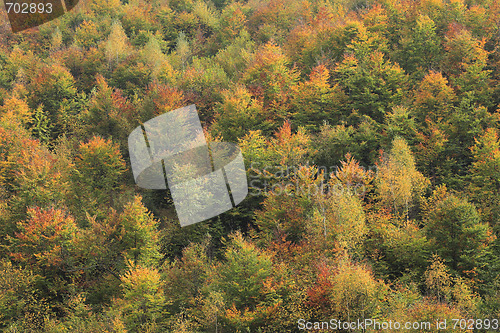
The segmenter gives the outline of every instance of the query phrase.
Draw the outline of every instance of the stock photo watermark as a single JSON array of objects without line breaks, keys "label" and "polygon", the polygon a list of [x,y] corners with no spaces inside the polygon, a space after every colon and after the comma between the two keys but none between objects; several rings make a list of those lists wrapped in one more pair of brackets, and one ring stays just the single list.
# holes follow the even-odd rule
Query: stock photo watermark
[{"label": "stock photo watermark", "polygon": [[[311,164],[307,163],[299,166],[263,165],[257,162],[251,162],[248,174],[249,196],[271,195],[308,196],[306,197],[315,196],[321,194],[331,195],[336,194],[341,194],[347,191],[357,195],[363,195],[367,190],[366,185],[359,183],[346,185],[341,182],[333,182],[329,181],[339,170],[339,166],[312,166],[314,182],[304,182],[300,177],[300,172],[305,169],[310,168]],[[375,172],[377,167],[371,167],[363,170],[369,172]]]},{"label": "stock photo watermark", "polygon": [[360,319],[354,321],[344,321],[336,319],[331,319],[327,321],[308,321],[300,318],[297,322],[297,328],[300,330],[329,330],[336,331],[340,330],[361,331],[381,331],[390,330],[405,331],[414,330],[423,331],[458,330],[498,330],[500,327],[499,319],[476,319],[468,318],[444,319],[432,321],[401,321],[385,320],[370,318]]}]

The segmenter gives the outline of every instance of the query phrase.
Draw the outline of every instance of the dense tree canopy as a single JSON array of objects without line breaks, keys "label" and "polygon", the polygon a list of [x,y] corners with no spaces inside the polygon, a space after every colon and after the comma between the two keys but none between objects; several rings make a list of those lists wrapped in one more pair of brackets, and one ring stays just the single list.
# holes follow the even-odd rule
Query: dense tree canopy
[{"label": "dense tree canopy", "polygon": [[[74,10],[40,27],[15,34],[10,31],[6,14],[0,14],[0,324],[1,332],[295,332],[299,321],[360,320],[373,317],[381,321],[434,321],[455,318],[500,318],[500,111],[500,6],[496,0],[303,0],[232,1],[226,0],[94,0],[80,2]],[[206,136],[213,141],[233,141],[241,147],[247,167],[249,195],[238,207],[206,221],[181,229],[170,192],[139,189],[134,183],[127,144],[129,132],[151,118],[193,103],[197,105]]]}]

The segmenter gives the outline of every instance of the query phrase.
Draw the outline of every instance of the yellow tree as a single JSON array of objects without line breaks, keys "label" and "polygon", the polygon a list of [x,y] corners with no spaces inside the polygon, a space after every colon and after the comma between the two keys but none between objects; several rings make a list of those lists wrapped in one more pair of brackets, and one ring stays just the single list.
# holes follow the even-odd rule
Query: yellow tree
[{"label": "yellow tree", "polygon": [[51,152],[38,141],[31,138],[27,130],[17,124],[3,121],[0,124],[0,184],[3,188],[4,197],[8,203],[8,210],[12,214],[13,220],[25,218],[27,208],[35,206],[46,207],[63,202],[67,197],[68,190],[67,171],[72,169],[71,163],[66,164],[55,154]]},{"label": "yellow tree", "polygon": [[378,170],[376,178],[376,184],[380,200],[385,204],[392,207],[397,212],[403,212],[408,221],[409,215],[409,211],[413,201],[425,188],[429,181],[416,169],[413,154],[404,139],[397,137],[393,141],[392,149],[388,155],[381,155],[378,165]]},{"label": "yellow tree", "polygon": [[84,20],[76,29],[74,39],[76,45],[80,47],[87,48],[94,47],[98,45],[99,39],[100,34],[99,33],[97,24],[91,21]]},{"label": "yellow tree", "polygon": [[75,161],[75,167],[72,171],[73,212],[79,212],[82,218],[86,213],[102,215],[107,215],[108,206],[116,197],[120,192],[122,186],[121,181],[126,168],[125,162],[122,157],[119,150],[118,145],[109,140],[102,139],[101,137],[94,137],[87,143],[80,143]]},{"label": "yellow tree", "polygon": [[307,292],[308,299],[307,303],[319,317],[328,316],[332,316],[341,320],[350,321],[358,319],[362,320],[374,315],[378,310],[387,291],[386,285],[382,282],[375,279],[371,271],[368,267],[353,262],[348,258],[343,258],[335,265],[323,262],[317,263],[316,274],[316,281],[309,288]]},{"label": "yellow tree", "polygon": [[328,196],[324,202],[318,201],[319,205],[321,218],[324,222],[316,226],[323,230],[324,239],[326,240],[325,245],[329,246],[332,242],[337,246],[350,252],[358,249],[368,231],[365,222],[365,214],[360,199],[353,193],[346,189],[334,187],[333,192]]},{"label": "yellow tree", "polygon": [[26,268],[19,268],[15,266],[8,260],[2,259],[0,262],[0,328],[5,329],[10,326],[17,320],[21,319],[26,332],[28,327],[37,332],[43,324],[43,317],[48,315],[47,304],[38,298],[36,287],[37,281],[37,276],[30,270]]},{"label": "yellow tree", "polygon": [[118,311],[121,315],[126,326],[131,332],[147,331],[152,328],[157,327],[162,317],[162,311],[166,301],[162,286],[161,276],[158,270],[154,268],[145,267],[129,263],[129,269],[120,278],[123,291],[123,297],[119,299],[114,299],[112,309]]},{"label": "yellow tree", "polygon": [[295,166],[301,163],[307,155],[311,153],[310,144],[310,138],[301,127],[298,130],[296,134],[292,133],[291,124],[289,121],[285,121],[282,127],[279,128],[275,133],[275,138],[271,140],[269,147],[276,159],[283,166]]},{"label": "yellow tree", "polygon": [[424,274],[424,279],[426,287],[431,294],[435,296],[440,300],[450,291],[451,279],[451,275],[448,268],[444,263],[442,259],[437,255],[433,255],[431,263],[427,269]]},{"label": "yellow tree", "polygon": [[251,93],[243,86],[238,86],[229,90],[223,91],[223,102],[216,107],[216,121],[212,128],[214,131],[221,133],[225,140],[233,141],[244,136],[251,129],[255,129],[259,122],[263,121],[263,107],[262,102],[252,98]]},{"label": "yellow tree", "polygon": [[26,101],[15,96],[10,97],[5,99],[3,106],[0,106],[0,118],[2,121],[6,121],[10,122],[14,121],[23,124],[27,124],[29,120],[32,113]]},{"label": "yellow tree", "polygon": [[167,57],[163,54],[160,43],[161,39],[155,36],[151,36],[141,52],[141,57],[146,64],[151,68],[152,76],[157,79],[167,67]]},{"label": "yellow tree", "polygon": [[123,59],[128,55],[130,51],[130,47],[129,43],[128,38],[120,22],[116,20],[111,27],[111,31],[105,44],[105,53],[109,64],[118,62]]},{"label": "yellow tree", "polygon": [[448,81],[441,73],[430,71],[423,79],[420,83],[415,93],[415,97],[414,106],[416,110],[416,117],[422,123],[428,116],[431,121],[436,122],[440,121],[445,117],[449,116],[454,102],[456,98],[454,91],[449,85]]},{"label": "yellow tree", "polygon": [[299,74],[295,67],[290,68],[290,61],[279,46],[272,43],[267,43],[256,51],[250,64],[243,76],[245,82],[248,86],[250,91],[264,102],[264,107],[269,108],[269,111],[275,111],[269,113],[269,117],[275,117],[274,112],[283,117],[288,105],[291,93],[291,88],[298,82]]},{"label": "yellow tree", "polygon": [[11,256],[17,261],[45,270],[56,270],[68,264],[67,255],[73,247],[73,243],[77,229],[74,219],[61,209],[56,209],[52,208],[43,210],[37,207],[28,210],[28,219],[17,224],[19,230],[11,240]]},{"label": "yellow tree", "polygon": [[342,161],[342,167],[332,174],[325,195],[322,191],[318,191],[314,197],[314,202],[316,209],[314,210],[315,216],[310,224],[310,231],[318,244],[322,244],[328,249],[332,248],[346,250],[350,252],[358,249],[368,231],[365,222],[366,218],[361,199],[367,191],[373,178],[373,172],[363,170],[350,154],[346,154],[347,162]]},{"label": "yellow tree", "polygon": [[374,171],[364,169],[354,157],[349,152],[345,156],[346,161],[340,161],[341,167],[332,174],[331,186],[346,189],[356,194],[362,199],[371,190],[373,186],[372,182],[374,178]]}]

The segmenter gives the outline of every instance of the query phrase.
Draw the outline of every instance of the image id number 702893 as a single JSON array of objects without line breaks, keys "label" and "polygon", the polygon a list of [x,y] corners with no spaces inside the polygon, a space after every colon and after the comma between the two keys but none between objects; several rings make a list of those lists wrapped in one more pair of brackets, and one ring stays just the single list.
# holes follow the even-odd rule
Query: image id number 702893
[{"label": "image id number 702893", "polygon": [[51,14],[53,10],[53,6],[52,3],[5,3],[7,13],[24,14],[37,14],[35,13],[44,14]]},{"label": "image id number 702893", "polygon": [[473,330],[479,330],[483,329],[490,330],[497,330],[500,328],[499,323],[499,319],[452,319],[452,329]]}]

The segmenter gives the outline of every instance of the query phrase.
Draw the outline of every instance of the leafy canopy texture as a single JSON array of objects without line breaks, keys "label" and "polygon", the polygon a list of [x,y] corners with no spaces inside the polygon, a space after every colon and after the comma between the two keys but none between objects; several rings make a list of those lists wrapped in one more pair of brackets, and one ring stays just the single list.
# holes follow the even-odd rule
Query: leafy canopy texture
[{"label": "leafy canopy texture", "polygon": [[[300,0],[233,1],[223,0],[93,0],[36,29],[13,34],[4,14],[0,19],[0,332],[55,333],[71,332],[170,333],[279,333],[300,331],[299,320],[321,323],[334,319],[352,322],[372,318],[385,322],[448,322],[448,332],[453,318],[500,318],[500,223],[500,73],[499,2],[491,0]],[[170,189],[161,191],[140,189],[133,180],[128,147],[128,134],[151,119],[192,103],[197,106],[205,137],[214,142],[236,142],[244,155],[249,188],[248,197],[235,208],[211,219],[181,229]],[[186,177],[196,171],[195,165],[177,165],[175,171]],[[437,331],[434,327],[409,332]]]}]

